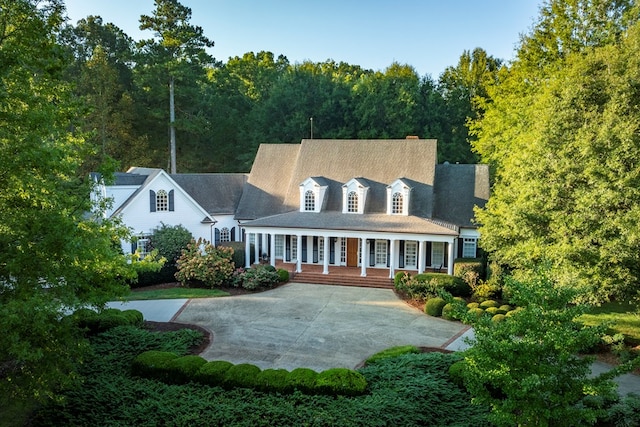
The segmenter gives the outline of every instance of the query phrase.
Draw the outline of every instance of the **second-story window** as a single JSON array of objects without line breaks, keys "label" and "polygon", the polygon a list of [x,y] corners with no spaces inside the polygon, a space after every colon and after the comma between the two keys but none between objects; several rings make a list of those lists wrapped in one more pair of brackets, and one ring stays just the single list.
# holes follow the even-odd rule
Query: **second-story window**
[{"label": "second-story window", "polygon": [[399,214],[403,213],[403,197],[401,193],[397,192],[393,194],[392,199],[392,213],[395,214]]},{"label": "second-story window", "polygon": [[347,198],[347,212],[353,213],[354,212],[358,212],[358,196],[356,192],[352,191],[348,193]]},{"label": "second-story window", "polygon": [[305,193],[305,211],[315,211],[315,196],[313,191],[308,189]]},{"label": "second-story window", "polygon": [[159,211],[169,211],[168,194],[165,190],[160,190],[157,192],[156,199],[156,210]]}]

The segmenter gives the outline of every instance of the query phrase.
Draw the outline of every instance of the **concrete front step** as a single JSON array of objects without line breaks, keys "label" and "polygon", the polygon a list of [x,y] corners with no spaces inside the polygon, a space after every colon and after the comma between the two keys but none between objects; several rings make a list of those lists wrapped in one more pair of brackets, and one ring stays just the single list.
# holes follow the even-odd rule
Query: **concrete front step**
[{"label": "concrete front step", "polygon": [[325,275],[321,273],[303,272],[295,274],[295,275],[289,279],[294,282],[307,283],[353,286],[370,287],[390,289],[394,288],[392,279],[381,277],[344,276],[332,274]]}]

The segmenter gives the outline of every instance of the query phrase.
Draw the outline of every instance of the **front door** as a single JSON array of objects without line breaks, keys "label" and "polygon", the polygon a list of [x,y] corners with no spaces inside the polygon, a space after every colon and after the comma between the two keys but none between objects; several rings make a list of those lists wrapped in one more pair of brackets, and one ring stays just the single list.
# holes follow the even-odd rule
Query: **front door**
[{"label": "front door", "polygon": [[357,238],[347,238],[347,267],[358,267],[358,249],[359,243]]}]

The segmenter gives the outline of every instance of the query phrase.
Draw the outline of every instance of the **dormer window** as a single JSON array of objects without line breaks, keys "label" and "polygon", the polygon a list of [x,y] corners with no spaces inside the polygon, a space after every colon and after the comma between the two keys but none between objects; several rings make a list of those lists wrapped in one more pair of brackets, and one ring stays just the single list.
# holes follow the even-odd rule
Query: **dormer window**
[{"label": "dormer window", "polygon": [[388,186],[387,187],[387,214],[392,215],[409,215],[409,204],[411,188],[406,179],[398,179]]},{"label": "dormer window", "polygon": [[315,211],[315,195],[313,191],[308,189],[305,193],[304,208],[305,211]]},{"label": "dormer window", "polygon": [[324,204],[326,191],[328,186],[327,181],[321,177],[309,177],[299,185],[300,193],[300,212],[320,212]]},{"label": "dormer window", "polygon": [[347,200],[347,212],[352,213],[357,213],[358,211],[358,196],[356,192],[352,191],[348,193]]},{"label": "dormer window", "polygon": [[156,199],[156,210],[159,211],[168,211],[168,195],[166,191],[164,190],[160,190],[157,192]]},{"label": "dormer window", "polygon": [[363,214],[365,211],[366,199],[369,189],[369,184],[364,178],[354,178],[342,186],[343,190],[343,204],[342,213],[348,213]]}]

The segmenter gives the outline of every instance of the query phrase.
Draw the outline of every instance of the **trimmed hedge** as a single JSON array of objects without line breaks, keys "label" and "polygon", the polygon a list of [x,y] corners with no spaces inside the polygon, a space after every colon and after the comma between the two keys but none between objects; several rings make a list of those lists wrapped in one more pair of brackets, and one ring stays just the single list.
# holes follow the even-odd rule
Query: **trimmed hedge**
[{"label": "trimmed hedge", "polygon": [[279,276],[280,283],[285,283],[289,281],[290,275],[288,271],[284,269],[281,268],[277,270],[278,277]]},{"label": "trimmed hedge", "polygon": [[99,312],[86,308],[75,311],[71,316],[74,324],[81,329],[86,330],[87,334],[92,335],[104,332],[115,327],[122,326],[142,326],[144,319],[143,314],[137,310],[130,309],[122,311],[118,309],[112,308],[105,309]]},{"label": "trimmed hedge", "polygon": [[131,366],[133,374],[162,381],[171,384],[184,384],[192,381],[209,386],[221,386],[229,389],[238,388],[249,388],[267,392],[290,393],[298,391],[308,394],[318,394],[356,396],[365,393],[367,386],[366,378],[357,371],[344,368],[330,369],[319,373],[307,368],[297,368],[290,372],[283,369],[268,369],[262,370],[257,366],[246,363],[235,365],[226,361],[215,361],[207,362],[199,356],[185,356],[179,357],[174,353],[154,350],[139,354],[133,361]]},{"label": "trimmed hedge", "polygon": [[443,273],[424,273],[413,276],[405,272],[400,272],[395,275],[394,281],[395,289],[399,292],[406,293],[409,297],[420,300],[425,300],[438,295],[440,290],[446,291],[452,295],[458,297],[466,297],[470,296],[472,291],[470,286],[461,278]]},{"label": "trimmed hedge", "polygon": [[416,346],[410,345],[403,346],[397,346],[389,348],[374,354],[365,360],[365,365],[374,364],[384,359],[397,357],[406,354],[417,354],[421,352]]}]

